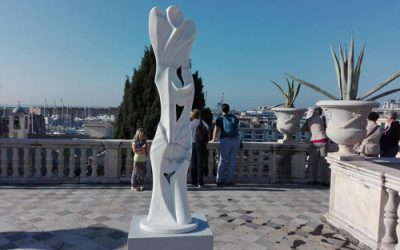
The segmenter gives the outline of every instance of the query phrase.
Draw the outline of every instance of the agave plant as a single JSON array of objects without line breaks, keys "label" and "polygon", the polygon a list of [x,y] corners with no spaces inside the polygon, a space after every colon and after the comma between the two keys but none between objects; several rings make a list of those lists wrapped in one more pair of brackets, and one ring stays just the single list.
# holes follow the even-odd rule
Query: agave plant
[{"label": "agave plant", "polygon": [[352,37],[348,54],[346,48],[343,50],[341,45],[339,45],[338,53],[339,57],[332,47],[330,48],[332,57],[335,65],[338,86],[340,94],[340,98],[337,97],[309,82],[303,80],[291,74],[286,74],[291,78],[308,87],[319,92],[328,97],[335,100],[365,100],[372,101],[393,93],[400,91],[400,88],[390,90],[372,97],[369,97],[391,82],[400,77],[400,71],[391,77],[380,83],[360,97],[357,97],[359,82],[359,78],[361,71],[361,66],[363,59],[365,48],[365,44],[362,48],[358,57],[356,65],[354,65],[354,41]]},{"label": "agave plant", "polygon": [[292,108],[294,107],[294,103],[299,93],[301,85],[299,83],[296,88],[295,83],[295,82],[293,79],[290,83],[289,79],[286,79],[288,87],[287,91],[285,92],[281,86],[274,81],[271,80],[271,81],[274,85],[278,87],[278,88],[281,92],[285,98],[284,108]]}]

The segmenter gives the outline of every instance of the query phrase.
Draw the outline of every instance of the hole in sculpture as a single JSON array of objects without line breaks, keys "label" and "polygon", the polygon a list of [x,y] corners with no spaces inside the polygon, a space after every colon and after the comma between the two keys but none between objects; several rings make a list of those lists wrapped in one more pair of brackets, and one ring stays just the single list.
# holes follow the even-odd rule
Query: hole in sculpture
[{"label": "hole in sculpture", "polygon": [[183,112],[184,106],[182,106],[176,105],[176,121],[178,121],[181,116],[182,112]]},{"label": "hole in sculpture", "polygon": [[179,79],[181,82],[182,86],[184,86],[184,83],[182,75],[182,67],[178,67],[180,68],[177,68],[177,75]]},{"label": "hole in sculpture", "polygon": [[170,173],[164,173],[164,176],[170,185],[170,180],[175,173],[175,171],[174,171]]}]

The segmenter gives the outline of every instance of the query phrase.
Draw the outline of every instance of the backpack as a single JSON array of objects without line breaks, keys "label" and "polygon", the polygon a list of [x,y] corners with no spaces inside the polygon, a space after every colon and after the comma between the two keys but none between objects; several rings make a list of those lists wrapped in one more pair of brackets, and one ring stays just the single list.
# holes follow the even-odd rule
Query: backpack
[{"label": "backpack", "polygon": [[223,133],[225,137],[235,137],[239,134],[238,131],[238,125],[236,119],[236,117],[232,115],[228,116],[222,116],[223,122]]},{"label": "backpack", "polygon": [[207,127],[204,124],[202,120],[200,120],[199,124],[196,128],[195,133],[195,142],[202,143],[207,143],[209,140],[209,135]]}]

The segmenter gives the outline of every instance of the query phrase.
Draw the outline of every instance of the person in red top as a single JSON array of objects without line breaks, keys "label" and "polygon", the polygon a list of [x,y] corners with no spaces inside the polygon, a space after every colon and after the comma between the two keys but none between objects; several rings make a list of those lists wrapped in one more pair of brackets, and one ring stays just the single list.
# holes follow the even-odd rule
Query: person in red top
[{"label": "person in red top", "polygon": [[327,155],[327,147],[329,139],[326,134],[326,124],[325,119],[322,115],[322,108],[318,107],[315,107],[312,116],[306,120],[305,124],[303,125],[302,130],[311,133],[311,137],[310,141],[311,143],[310,156],[308,162],[309,169],[311,169],[311,184],[316,185],[320,183],[325,186],[329,186],[329,169],[325,158]]}]

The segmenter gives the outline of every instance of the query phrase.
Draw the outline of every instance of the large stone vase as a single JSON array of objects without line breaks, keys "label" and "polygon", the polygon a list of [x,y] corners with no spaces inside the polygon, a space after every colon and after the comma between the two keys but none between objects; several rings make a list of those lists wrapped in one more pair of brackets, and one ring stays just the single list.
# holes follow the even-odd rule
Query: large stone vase
[{"label": "large stone vase", "polygon": [[279,142],[286,143],[296,143],[295,139],[292,138],[296,133],[299,129],[300,120],[306,111],[306,109],[286,108],[273,108],[272,110],[277,118],[277,127],[278,131],[284,135],[284,137],[281,141],[280,139]]},{"label": "large stone vase", "polygon": [[379,103],[374,101],[343,100],[342,100],[328,100],[324,101],[319,101],[316,105],[322,107],[325,113],[327,124],[327,135],[331,140],[339,145],[339,151],[333,154],[332,156],[340,160],[359,160],[361,157],[354,153],[353,149],[356,144],[361,142],[365,137],[367,132],[366,129],[368,115],[373,108],[379,107]]}]

